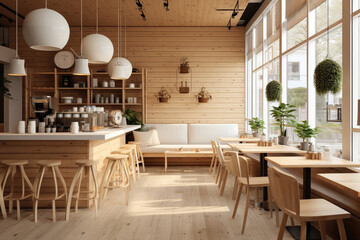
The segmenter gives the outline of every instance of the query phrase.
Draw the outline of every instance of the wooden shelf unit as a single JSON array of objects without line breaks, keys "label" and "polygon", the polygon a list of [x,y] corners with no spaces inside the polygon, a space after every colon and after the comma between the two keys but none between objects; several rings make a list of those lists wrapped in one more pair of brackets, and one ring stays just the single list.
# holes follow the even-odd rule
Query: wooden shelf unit
[{"label": "wooden shelf unit", "polygon": [[[26,80],[26,92],[25,107],[26,119],[35,116],[31,104],[30,97],[38,95],[49,95],[57,98],[59,102],[57,111],[61,111],[69,109],[73,106],[90,105],[95,105],[102,106],[107,110],[119,110],[124,111],[127,107],[141,113],[143,122],[145,119],[145,106],[146,98],[145,87],[147,75],[147,69],[142,68],[140,72],[134,72],[128,80],[114,80],[116,85],[114,88],[92,87],[92,80],[94,77],[98,78],[98,86],[102,86],[102,81],[111,81],[110,77],[107,72],[99,72],[92,69],[90,76],[84,76],[72,75],[72,72],[63,72],[56,68],[52,71],[36,71],[29,68]],[[104,96],[110,96],[111,93],[115,94],[115,97],[120,97],[120,103],[95,103],[95,94],[101,94]],[[62,87],[62,80],[64,76],[70,76],[74,83],[85,82],[85,87],[78,88],[70,87]],[[61,97],[72,96],[74,103],[62,103]],[[127,103],[127,97],[137,97],[137,103]],[[76,98],[81,96],[83,104],[76,103]],[[130,88],[129,83],[135,83],[135,88]]]}]

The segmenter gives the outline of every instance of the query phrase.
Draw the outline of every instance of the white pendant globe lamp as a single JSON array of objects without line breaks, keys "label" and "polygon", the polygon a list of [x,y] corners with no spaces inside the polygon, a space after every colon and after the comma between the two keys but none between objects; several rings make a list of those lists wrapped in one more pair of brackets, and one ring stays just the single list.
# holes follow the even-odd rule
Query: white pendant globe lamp
[{"label": "white pendant globe lamp", "polygon": [[96,34],[91,34],[82,39],[81,46],[83,50],[83,52],[84,58],[88,59],[89,63],[94,64],[106,64],[110,61],[113,56],[114,52],[114,48],[112,43],[110,39],[107,37],[103,35],[98,33],[98,0],[96,0]]},{"label": "white pendant globe lamp", "polygon": [[[88,60],[83,57],[83,53],[82,46],[81,44],[80,51],[80,56],[77,57],[79,58],[75,60],[75,65],[73,75],[90,75]],[[80,12],[81,18],[81,32],[80,37],[82,41],[83,33],[83,25],[82,27],[83,21],[82,16],[83,4],[83,0],[80,0],[81,4],[81,14]]]},{"label": "white pendant globe lamp", "polygon": [[[108,72],[111,78],[112,79],[116,79],[120,80],[123,79],[127,79],[131,76],[132,72],[132,66],[130,62],[125,58],[124,58],[120,57],[121,49],[121,42],[120,40],[121,36],[120,25],[120,20],[121,18],[120,13],[119,0],[118,1],[118,57],[113,58],[108,65]],[[126,14],[125,16],[125,56],[126,58]]]},{"label": "white pendant globe lamp", "polygon": [[8,76],[26,76],[25,65],[25,60],[20,58],[18,54],[18,0],[16,0],[16,55],[14,59],[11,59]]},{"label": "white pendant globe lamp", "polygon": [[29,13],[26,17],[23,23],[23,36],[25,41],[30,48],[35,50],[44,51],[58,51],[64,48],[68,41],[69,40],[70,32],[69,26],[66,20],[62,15],[55,11],[47,8],[47,0],[45,2],[45,8],[37,9]]}]

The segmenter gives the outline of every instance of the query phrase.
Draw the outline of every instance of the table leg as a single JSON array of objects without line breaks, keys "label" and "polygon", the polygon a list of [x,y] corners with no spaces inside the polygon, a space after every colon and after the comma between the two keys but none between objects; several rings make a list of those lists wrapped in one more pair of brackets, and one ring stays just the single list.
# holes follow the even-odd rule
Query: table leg
[{"label": "table leg", "polygon": [[[260,176],[268,176],[267,172],[267,160],[266,162],[265,158],[267,155],[267,153],[260,153]],[[267,211],[269,210],[268,201],[268,194],[267,187],[264,187],[263,190],[263,202],[260,203],[260,207],[266,210]]]},{"label": "table leg", "polygon": [[167,170],[167,154],[165,154],[165,164],[164,171],[166,174]]}]

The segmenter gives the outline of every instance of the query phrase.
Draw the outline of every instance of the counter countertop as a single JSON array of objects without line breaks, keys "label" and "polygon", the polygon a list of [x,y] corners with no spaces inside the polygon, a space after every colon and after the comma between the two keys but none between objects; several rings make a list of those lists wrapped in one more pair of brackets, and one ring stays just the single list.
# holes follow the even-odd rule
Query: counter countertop
[{"label": "counter countertop", "polygon": [[50,133],[23,134],[13,133],[0,133],[0,140],[105,140],[113,138],[135,130],[140,128],[140,125],[127,125],[120,128],[104,128],[103,130],[99,130],[94,132],[79,132],[79,134],[72,134],[68,132]]}]

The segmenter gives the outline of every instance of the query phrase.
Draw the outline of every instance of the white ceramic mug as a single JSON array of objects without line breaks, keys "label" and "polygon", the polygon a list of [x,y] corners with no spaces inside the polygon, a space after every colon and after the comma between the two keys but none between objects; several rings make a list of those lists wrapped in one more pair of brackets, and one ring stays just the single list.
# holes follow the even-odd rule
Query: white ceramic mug
[{"label": "white ceramic mug", "polygon": [[78,112],[78,107],[73,107],[72,111],[73,109],[73,112]]},{"label": "white ceramic mug", "polygon": [[51,127],[52,133],[56,133],[56,129],[57,131],[56,127],[53,127],[52,129]]},{"label": "white ceramic mug", "polygon": [[109,86],[109,82],[107,81],[103,81],[102,84],[103,89],[104,88],[108,88]]},{"label": "white ceramic mug", "polygon": [[51,133],[51,128],[49,127],[47,128],[46,129],[46,133]]},{"label": "white ceramic mug", "polygon": [[92,87],[94,88],[98,87],[98,79],[97,78],[93,78],[92,81]]},{"label": "white ceramic mug", "polygon": [[77,98],[77,103],[80,104],[82,104],[82,98],[80,97]]},{"label": "white ceramic mug", "polygon": [[71,125],[70,129],[72,134],[78,134],[79,132],[79,126],[78,122],[72,122]]},{"label": "white ceramic mug", "polygon": [[134,83],[130,83],[129,86],[129,88],[135,88],[135,84]]},{"label": "white ceramic mug", "polygon": [[133,103],[135,103],[136,105],[137,101],[137,97],[133,97]]},{"label": "white ceramic mug", "polygon": [[133,103],[133,99],[134,101],[133,97],[128,97],[128,103]]},{"label": "white ceramic mug", "polygon": [[115,81],[114,80],[110,80],[109,85],[111,88],[115,88]]},{"label": "white ceramic mug", "polygon": [[85,112],[85,107],[80,107],[79,110],[79,112]]},{"label": "white ceramic mug", "polygon": [[39,122],[39,133],[45,133],[45,125],[46,127],[45,123],[46,122]]},{"label": "white ceramic mug", "polygon": [[35,134],[36,132],[36,121],[34,120],[30,120],[28,123],[28,133],[31,134]]},{"label": "white ceramic mug", "polygon": [[18,126],[18,133],[21,134],[25,134],[25,121],[19,121]]}]

